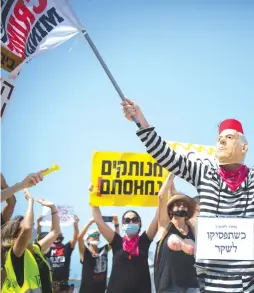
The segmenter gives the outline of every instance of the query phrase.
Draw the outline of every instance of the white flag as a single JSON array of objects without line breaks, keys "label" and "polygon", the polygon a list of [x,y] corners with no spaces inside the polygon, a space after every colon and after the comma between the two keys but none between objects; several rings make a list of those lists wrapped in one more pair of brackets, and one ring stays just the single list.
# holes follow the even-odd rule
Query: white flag
[{"label": "white flag", "polygon": [[3,46],[26,61],[30,59],[31,57],[49,49],[54,48],[82,31],[82,26],[69,4],[68,0],[36,0],[30,1],[7,0],[2,1],[1,14],[1,42]]}]

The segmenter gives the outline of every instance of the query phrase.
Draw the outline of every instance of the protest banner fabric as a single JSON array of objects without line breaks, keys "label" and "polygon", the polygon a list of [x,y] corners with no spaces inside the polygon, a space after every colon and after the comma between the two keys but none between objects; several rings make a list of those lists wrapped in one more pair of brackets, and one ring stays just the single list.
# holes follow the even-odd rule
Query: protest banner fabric
[{"label": "protest banner fabric", "polygon": [[167,144],[173,149],[179,153],[183,154],[191,160],[198,159],[202,161],[203,163],[215,166],[217,166],[217,162],[215,158],[215,149],[213,146],[203,145],[194,144],[188,143],[184,143],[168,141]]},{"label": "protest banner fabric", "polygon": [[82,30],[82,26],[72,10],[67,0],[50,0],[24,1],[12,0],[10,1],[2,1],[1,14],[1,28],[2,32],[1,37],[1,44],[7,49],[24,60],[30,58],[36,54],[55,47],[74,36]]},{"label": "protest banner fabric", "polygon": [[19,57],[10,51],[6,49],[6,48],[2,46],[1,49],[1,68],[7,71],[7,72],[11,72],[19,65],[23,62],[23,59]]},{"label": "protest banner fabric", "polygon": [[[74,222],[75,211],[73,206],[63,205],[58,205],[56,206],[60,224],[60,226],[69,226],[73,224]],[[38,223],[42,226],[48,226],[50,227],[52,223],[52,219],[51,210],[47,207],[43,206],[42,215],[43,217],[40,223]]]},{"label": "protest banner fabric", "polygon": [[[95,206],[158,206],[158,192],[168,173],[164,168],[160,167],[150,155],[146,154],[110,152],[95,152],[93,156],[92,165],[92,182],[94,189],[90,194],[90,205]],[[206,163],[215,165],[216,161],[214,155],[214,147],[202,145],[174,142],[167,142],[174,150],[192,159],[199,159]]]},{"label": "protest banner fabric", "polygon": [[5,78],[1,77],[1,120],[6,112],[7,107],[10,101],[14,91],[14,86],[13,81],[10,80]]},{"label": "protest banner fabric", "polygon": [[97,152],[93,154],[92,171],[92,183],[95,189],[90,194],[90,204],[94,206],[158,206],[158,192],[168,173],[166,170],[159,166],[151,156],[147,154],[126,153],[114,152]]}]

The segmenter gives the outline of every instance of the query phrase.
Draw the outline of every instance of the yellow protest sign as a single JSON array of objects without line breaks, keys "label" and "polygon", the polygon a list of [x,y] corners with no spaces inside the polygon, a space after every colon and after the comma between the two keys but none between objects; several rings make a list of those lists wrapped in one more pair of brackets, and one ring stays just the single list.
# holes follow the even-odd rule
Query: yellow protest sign
[{"label": "yellow protest sign", "polygon": [[95,206],[158,206],[158,193],[168,173],[165,169],[158,165],[150,155],[146,154],[111,152],[95,152],[93,156],[92,165],[92,183],[94,187],[93,192],[90,193],[90,205]]},{"label": "yellow protest sign", "polygon": [[22,63],[23,59],[20,57],[16,55],[7,49],[5,47],[1,46],[1,67],[8,72],[12,72],[18,65]]}]

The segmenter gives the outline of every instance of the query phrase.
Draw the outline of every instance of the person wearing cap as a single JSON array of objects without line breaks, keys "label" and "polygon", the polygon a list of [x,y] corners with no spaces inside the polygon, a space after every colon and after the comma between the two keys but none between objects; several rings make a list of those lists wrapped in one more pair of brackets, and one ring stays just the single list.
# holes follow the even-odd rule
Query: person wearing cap
[{"label": "person wearing cap", "polygon": [[183,293],[196,293],[200,292],[197,277],[196,270],[194,266],[195,262],[194,256],[195,244],[195,233],[194,228],[189,221],[194,215],[196,208],[195,201],[189,197],[176,191],[173,181],[174,175],[170,173],[160,189],[159,194],[158,238],[156,249],[155,260],[155,284],[157,293]]},{"label": "person wearing cap", "polygon": [[[175,151],[156,133],[155,128],[149,125],[139,107],[133,102],[128,99],[122,103],[124,115],[127,119],[133,121],[133,115],[140,121],[141,127],[137,132],[137,135],[146,147],[148,153],[164,168],[190,183],[197,188],[200,196],[200,217],[227,217],[244,218],[242,217],[254,218],[254,168],[248,168],[244,163],[245,156],[248,150],[248,144],[241,123],[235,119],[229,119],[225,120],[220,124],[215,153],[218,162],[218,166],[206,165],[202,161],[189,158]],[[203,260],[196,260],[196,264],[201,290],[208,292],[254,292],[254,260],[219,260],[205,259]]]},{"label": "person wearing cap", "polygon": [[[107,285],[107,277],[108,257],[108,253],[111,249],[109,243],[99,248],[100,238],[100,232],[97,230],[91,230],[87,232],[91,225],[95,222],[93,218],[83,227],[78,236],[78,241],[80,257],[80,261],[82,265],[82,277],[81,282],[80,293],[104,293],[106,289]],[[118,220],[117,216],[113,216],[112,222],[118,234],[119,228]],[[84,235],[85,237],[85,242],[87,243],[87,247],[84,242]],[[90,189],[93,187],[91,185]]]}]

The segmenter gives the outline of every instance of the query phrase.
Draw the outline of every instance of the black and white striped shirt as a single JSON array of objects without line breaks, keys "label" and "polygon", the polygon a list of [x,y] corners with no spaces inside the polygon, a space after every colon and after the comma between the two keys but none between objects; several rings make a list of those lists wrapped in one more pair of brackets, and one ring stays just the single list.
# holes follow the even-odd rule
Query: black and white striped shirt
[{"label": "black and white striped shirt", "polygon": [[[187,157],[176,152],[168,146],[166,142],[155,132],[154,127],[148,127],[137,131],[137,135],[145,145],[148,153],[164,168],[187,181],[197,188],[198,193],[201,197],[200,206],[200,216],[206,217],[223,216],[239,217],[246,216],[244,217],[254,218],[254,168],[250,169],[247,177],[244,182],[240,185],[236,191],[232,192],[218,174],[218,169],[198,161],[188,159]],[[197,266],[206,269],[205,270],[238,275],[236,274],[254,275],[254,261],[240,261],[218,260],[201,260],[197,262]]]}]

